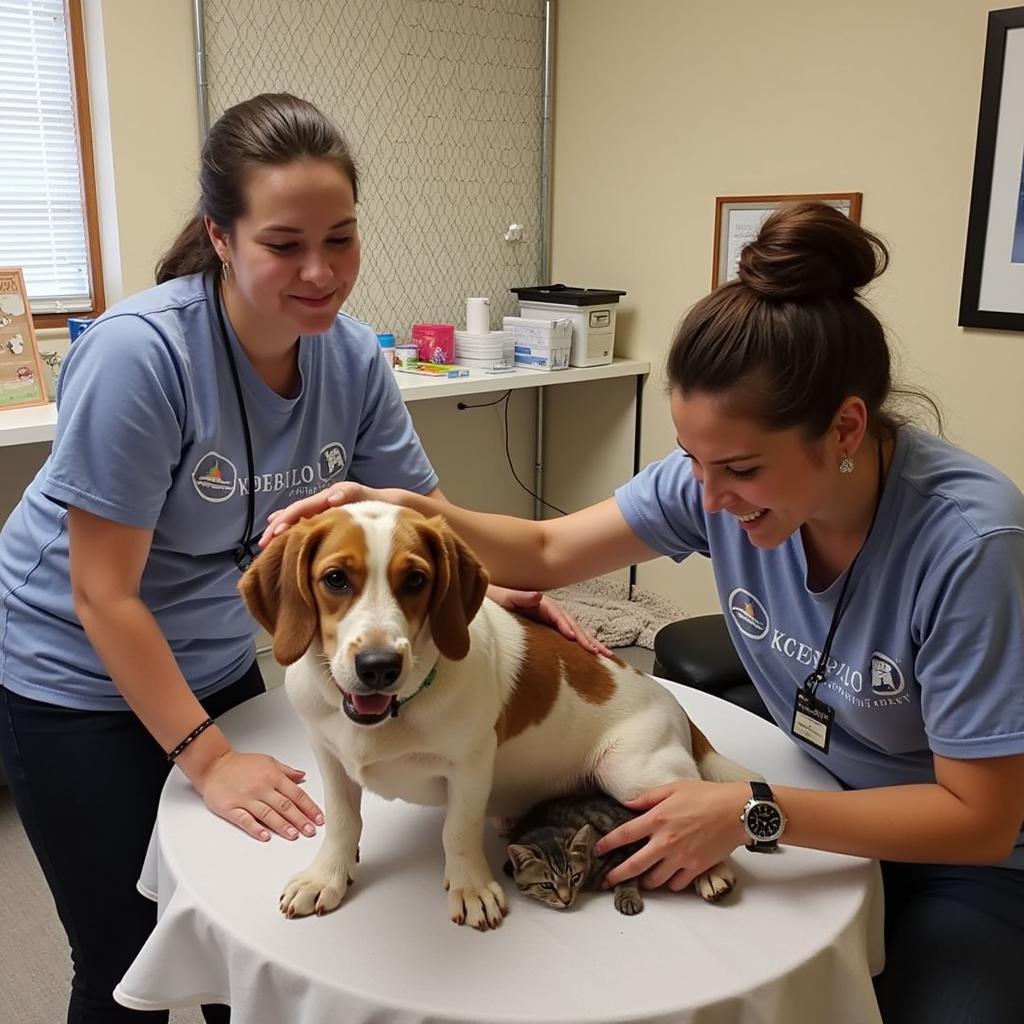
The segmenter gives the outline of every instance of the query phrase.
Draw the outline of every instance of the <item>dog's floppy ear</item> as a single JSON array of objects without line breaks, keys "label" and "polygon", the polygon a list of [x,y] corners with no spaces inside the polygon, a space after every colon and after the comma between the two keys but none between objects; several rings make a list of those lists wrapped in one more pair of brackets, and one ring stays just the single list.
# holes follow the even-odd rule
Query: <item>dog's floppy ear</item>
[{"label": "dog's floppy ear", "polygon": [[244,574],[238,586],[252,617],[272,635],[274,658],[282,665],[291,665],[303,655],[314,638],[318,624],[318,614],[309,579],[309,567],[326,528],[299,523],[276,538],[253,562]]},{"label": "dog's floppy ear", "polygon": [[468,627],[483,602],[489,582],[486,571],[469,547],[453,532],[442,516],[436,516],[422,524],[421,530],[425,541],[431,550],[436,569],[436,573],[429,611],[431,632],[435,643],[442,655],[452,660],[461,660],[468,654],[470,641]]}]

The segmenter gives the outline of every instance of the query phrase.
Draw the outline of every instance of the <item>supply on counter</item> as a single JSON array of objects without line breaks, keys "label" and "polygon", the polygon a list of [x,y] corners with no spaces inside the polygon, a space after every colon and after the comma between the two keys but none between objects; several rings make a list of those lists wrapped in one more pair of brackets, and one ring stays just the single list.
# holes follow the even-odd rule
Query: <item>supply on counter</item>
[{"label": "supply on counter", "polygon": [[518,317],[505,317],[503,321],[504,331],[512,337],[514,349],[514,363],[518,367],[542,370],[559,370],[568,369],[572,343],[572,322],[569,318],[551,319],[538,319]]},{"label": "supply on counter", "polygon": [[620,298],[628,293],[618,290],[576,288],[559,284],[544,286],[510,288],[519,299],[521,313],[524,318],[567,318],[572,321],[572,340],[569,360],[570,366],[583,367],[610,363],[613,357],[616,308]]},{"label": "supply on counter", "polygon": [[415,343],[396,344],[394,351],[394,366],[396,370],[400,370],[411,364],[418,364],[419,360],[418,347]]},{"label": "supply on counter", "polygon": [[511,367],[513,362],[513,339],[507,331],[494,331],[479,335],[461,331],[455,331],[455,360],[458,364],[482,368]]},{"label": "supply on counter", "polygon": [[378,341],[381,348],[389,365],[394,367],[395,363],[395,349],[396,341],[394,335],[389,333],[377,334]]},{"label": "supply on counter", "polygon": [[69,334],[70,342],[74,342],[88,326],[92,323],[94,318],[88,318],[68,317],[67,324]]},{"label": "supply on counter", "polygon": [[461,378],[470,376],[470,370],[466,368],[447,364],[422,362],[407,364],[399,368],[399,372],[414,374],[438,378]]},{"label": "supply on counter", "polygon": [[466,333],[479,336],[488,334],[490,330],[490,297],[472,297],[466,299]]},{"label": "supply on counter", "polygon": [[451,364],[454,359],[454,324],[441,324],[419,323],[413,325],[411,334],[412,340],[418,348],[420,362],[430,362],[444,364]]}]

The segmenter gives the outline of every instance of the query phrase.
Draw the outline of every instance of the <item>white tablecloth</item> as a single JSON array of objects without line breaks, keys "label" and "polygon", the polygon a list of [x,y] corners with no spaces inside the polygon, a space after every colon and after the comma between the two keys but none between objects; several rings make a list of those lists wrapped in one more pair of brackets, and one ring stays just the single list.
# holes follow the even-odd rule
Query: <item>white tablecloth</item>
[{"label": "white tablecloth", "polygon": [[[631,918],[616,913],[610,893],[584,894],[576,909],[558,912],[520,895],[502,872],[503,846],[494,834],[489,838],[488,857],[510,900],[511,912],[499,929],[484,934],[449,922],[443,890],[442,811],[363,796],[364,827],[357,881],[338,910],[321,918],[286,919],[276,907],[285,879],[309,864],[320,838],[258,843],[211,814],[180,773],[174,772],[166,785],[140,888],[159,901],[159,924],[114,993],[119,1002],[136,1009],[171,1008],[208,1001],[231,1004],[233,1024],[618,1024],[631,1021],[688,1024],[870,1024],[879,1020],[869,975],[882,967],[881,880],[875,862],[788,847],[773,856],[736,851],[738,890],[721,905],[707,905],[693,893],[648,892],[643,913]],[[833,780],[774,726],[702,692],[667,684],[718,748],[781,784],[836,788]],[[307,790],[322,806],[322,786],[301,725],[280,688],[242,705],[221,720],[238,748],[269,753],[308,772]]]}]

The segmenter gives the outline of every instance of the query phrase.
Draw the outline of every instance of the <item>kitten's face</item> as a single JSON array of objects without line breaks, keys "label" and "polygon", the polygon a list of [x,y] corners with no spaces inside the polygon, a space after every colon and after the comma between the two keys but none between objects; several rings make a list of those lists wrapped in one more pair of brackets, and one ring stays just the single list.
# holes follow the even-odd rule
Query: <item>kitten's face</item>
[{"label": "kitten's face", "polygon": [[593,848],[597,839],[596,830],[589,824],[577,830],[566,829],[559,833],[557,839],[541,843],[524,842],[509,845],[507,851],[512,867],[512,877],[520,891],[558,909],[566,909],[571,907],[590,872],[593,859]]}]

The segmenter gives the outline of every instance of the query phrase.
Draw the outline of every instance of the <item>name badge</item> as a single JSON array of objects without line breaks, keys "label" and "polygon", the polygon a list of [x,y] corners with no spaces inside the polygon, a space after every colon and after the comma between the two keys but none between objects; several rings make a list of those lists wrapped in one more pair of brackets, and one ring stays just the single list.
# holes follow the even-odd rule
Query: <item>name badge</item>
[{"label": "name badge", "polygon": [[797,692],[791,729],[792,735],[824,753],[828,753],[835,710],[800,687]]}]

